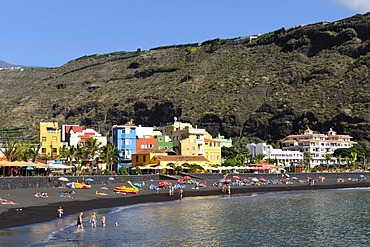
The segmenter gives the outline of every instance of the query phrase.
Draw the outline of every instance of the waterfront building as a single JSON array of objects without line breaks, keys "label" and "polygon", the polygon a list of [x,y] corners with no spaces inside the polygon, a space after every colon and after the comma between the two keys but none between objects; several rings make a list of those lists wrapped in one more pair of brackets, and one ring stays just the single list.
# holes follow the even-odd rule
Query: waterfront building
[{"label": "waterfront building", "polygon": [[305,153],[303,154],[310,153],[313,160],[310,163],[310,167],[326,164],[325,154],[333,154],[336,149],[343,148],[351,148],[356,142],[352,141],[353,136],[347,135],[338,135],[335,131],[331,129],[325,134],[320,133],[316,133],[309,128],[302,133],[304,134],[290,135],[285,138],[282,143],[282,149],[284,150],[299,151]]},{"label": "waterfront building", "polygon": [[210,166],[215,165],[221,165],[221,142],[217,140],[213,139],[205,138],[204,141],[205,145],[204,146],[204,155],[209,162],[209,164]]},{"label": "waterfront building", "polygon": [[160,127],[162,134],[167,135],[170,137],[173,143],[173,148],[175,152],[179,155],[190,156],[195,156],[204,155],[204,138],[206,134],[206,129],[198,129],[196,126],[194,129],[190,123],[184,123],[180,122],[175,119],[175,121],[173,124],[169,124],[165,126]]},{"label": "waterfront building", "polygon": [[45,158],[50,159],[56,158],[60,154],[61,136],[58,124],[57,122],[40,122],[39,127],[40,125],[40,134],[39,138],[40,144],[40,151],[41,151],[40,155]]},{"label": "waterfront building", "polygon": [[260,143],[256,144],[254,143],[250,143],[248,144],[247,145],[247,149],[248,148],[252,157],[262,154],[264,155],[264,160],[270,159],[271,160],[276,160],[279,165],[289,166],[292,165],[298,165],[302,164],[304,155],[304,153],[300,151],[296,151],[277,149],[273,148],[271,145],[264,143]]},{"label": "waterfront building", "polygon": [[126,123],[128,124],[120,125],[114,125],[112,128],[112,142],[117,148],[119,152],[119,161],[117,165],[116,170],[118,171],[121,166],[127,167],[131,167],[132,165],[132,154],[136,154],[136,127],[135,125],[131,123]]}]

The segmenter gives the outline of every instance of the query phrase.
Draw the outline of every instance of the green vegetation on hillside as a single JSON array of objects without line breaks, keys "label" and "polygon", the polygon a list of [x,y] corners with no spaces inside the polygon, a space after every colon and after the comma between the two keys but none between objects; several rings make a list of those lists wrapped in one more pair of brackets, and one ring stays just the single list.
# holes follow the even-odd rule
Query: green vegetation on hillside
[{"label": "green vegetation on hillside", "polygon": [[331,127],[338,132],[353,135],[354,139],[366,143],[370,142],[370,85],[369,81],[370,55],[370,15],[366,14],[331,23],[320,23],[273,31],[243,44],[234,44],[235,39],[218,39],[198,43],[155,48],[148,51],[122,52],[100,55],[85,56],[54,69],[35,68],[22,70],[0,70],[0,127],[6,128],[25,127],[32,131],[31,136],[37,139],[39,121],[56,121],[67,124],[79,124],[94,128],[106,135],[113,124],[121,124],[133,119],[135,123],[150,126],[173,121],[173,117],[207,129],[213,135],[220,133],[227,137],[233,137],[235,141],[245,138],[252,141],[261,140],[276,142],[288,134],[300,132],[308,127],[323,133]]}]

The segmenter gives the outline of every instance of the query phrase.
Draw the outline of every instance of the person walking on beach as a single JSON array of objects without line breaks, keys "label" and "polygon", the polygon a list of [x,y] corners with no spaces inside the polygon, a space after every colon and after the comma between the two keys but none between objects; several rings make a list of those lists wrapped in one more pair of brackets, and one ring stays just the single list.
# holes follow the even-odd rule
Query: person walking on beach
[{"label": "person walking on beach", "polygon": [[183,197],[183,190],[184,189],[180,188],[179,193],[179,200],[181,201]]},{"label": "person walking on beach", "polygon": [[59,218],[61,218],[64,212],[63,208],[60,206],[57,210],[57,214]]},{"label": "person walking on beach", "polygon": [[84,230],[83,223],[83,212],[80,212],[78,217],[77,220],[77,228],[76,232],[79,232],[79,230],[83,231]]},{"label": "person walking on beach", "polygon": [[91,215],[90,219],[90,223],[92,228],[96,228],[97,221],[96,217],[96,213],[95,212]]}]

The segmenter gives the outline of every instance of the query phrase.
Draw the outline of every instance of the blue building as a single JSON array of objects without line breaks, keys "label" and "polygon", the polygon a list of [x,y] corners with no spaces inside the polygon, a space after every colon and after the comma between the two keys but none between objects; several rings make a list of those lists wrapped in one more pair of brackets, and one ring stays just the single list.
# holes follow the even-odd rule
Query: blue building
[{"label": "blue building", "polygon": [[115,146],[116,146],[119,152],[120,158],[115,170],[117,171],[123,166],[128,168],[132,167],[132,154],[136,154],[136,127],[134,124],[128,123],[129,124],[119,125],[114,125],[112,131],[112,141]]}]

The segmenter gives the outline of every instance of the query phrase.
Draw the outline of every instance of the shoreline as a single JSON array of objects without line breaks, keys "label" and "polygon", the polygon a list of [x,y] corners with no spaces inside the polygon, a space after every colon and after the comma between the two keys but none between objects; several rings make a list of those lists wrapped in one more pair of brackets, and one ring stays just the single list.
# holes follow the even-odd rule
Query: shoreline
[{"label": "shoreline", "polygon": [[[96,195],[95,192],[102,185],[94,185],[92,189],[84,190],[76,190],[76,197],[72,199],[60,198],[59,193],[67,188],[43,188],[51,196],[48,198],[35,198],[32,196],[35,190],[31,188],[6,191],[2,191],[3,194],[9,192],[9,198],[14,198],[14,202],[19,202],[19,204],[13,205],[0,205],[0,230],[6,230],[10,228],[50,221],[57,218],[56,210],[61,205],[64,210],[65,216],[76,214],[81,211],[88,211],[96,209],[110,208],[144,203],[163,202],[178,200],[179,198],[177,189],[173,196],[169,196],[168,190],[162,190],[157,194],[154,190],[144,189],[137,195],[125,195],[113,194],[109,192],[109,196],[103,197]],[[370,182],[366,181],[352,181],[341,183],[333,181],[326,181],[323,183],[317,183],[313,186],[310,186],[305,183],[300,183],[289,185],[232,186],[232,195],[254,193],[262,193],[292,191],[332,189],[352,188],[363,187],[370,187]],[[198,190],[192,189],[190,184],[184,191],[184,198],[202,196],[222,196],[221,188],[210,186]],[[4,198],[2,193],[0,198]]]}]

